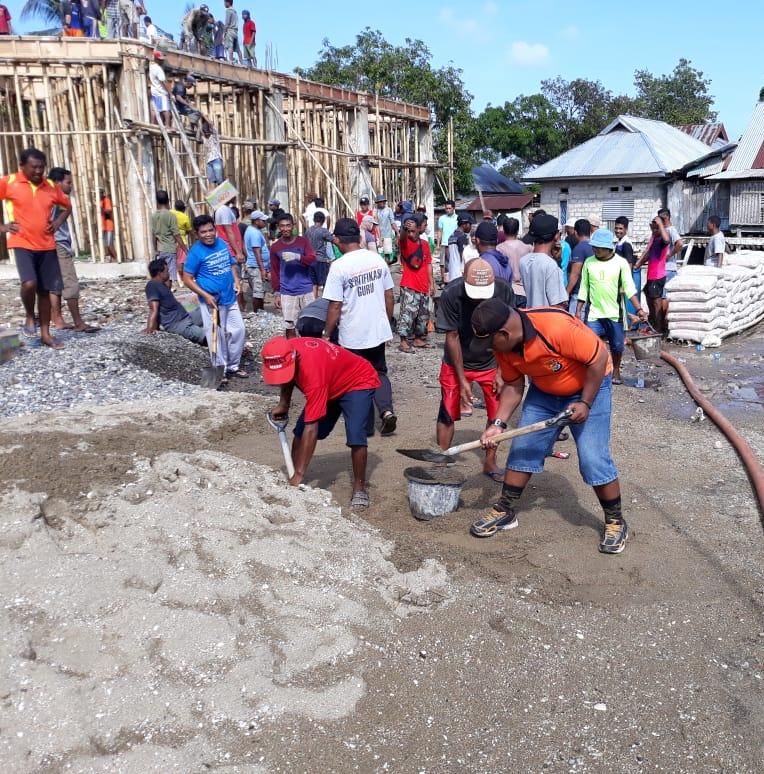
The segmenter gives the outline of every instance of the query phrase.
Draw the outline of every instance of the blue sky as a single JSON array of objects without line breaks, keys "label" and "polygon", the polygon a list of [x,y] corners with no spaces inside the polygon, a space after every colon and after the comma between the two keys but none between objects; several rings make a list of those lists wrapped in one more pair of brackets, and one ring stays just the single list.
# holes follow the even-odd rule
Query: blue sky
[{"label": "blue sky", "polygon": [[[756,64],[764,20],[764,3],[737,4],[737,13],[710,1],[664,3],[650,0],[635,3],[549,1],[505,2],[492,0],[398,3],[325,0],[318,2],[261,3],[235,0],[237,10],[249,8],[258,26],[258,58],[262,60],[266,42],[276,50],[280,71],[313,64],[325,36],[335,45],[347,44],[365,25],[380,29],[389,41],[400,44],[406,36],[425,40],[437,66],[451,61],[463,70],[465,83],[473,96],[476,112],[490,102],[497,105],[518,95],[537,92],[541,79],[560,75],[567,79],[582,77],[600,80],[611,91],[633,93],[633,70],[645,68],[656,74],[668,73],[683,55],[711,79],[716,109],[733,139],[744,129],[764,80]],[[150,15],[159,26],[177,35],[183,2],[176,0],[145,0]],[[3,0],[15,18],[17,32],[40,27],[39,22],[19,22],[22,0]],[[223,0],[207,0],[214,15],[223,14]]]}]

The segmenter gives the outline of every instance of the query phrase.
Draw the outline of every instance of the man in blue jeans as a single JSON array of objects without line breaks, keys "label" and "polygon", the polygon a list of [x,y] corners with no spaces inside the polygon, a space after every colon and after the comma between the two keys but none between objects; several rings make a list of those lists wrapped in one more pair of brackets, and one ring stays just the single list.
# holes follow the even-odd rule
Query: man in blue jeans
[{"label": "man in blue jeans", "polygon": [[[489,339],[504,381],[499,398],[499,409],[494,422],[480,438],[485,449],[496,445],[492,438],[505,430],[510,417],[523,400],[526,375],[530,378],[531,385],[523,403],[520,427],[549,419],[565,409],[570,409],[571,431],[576,443],[582,479],[594,489],[604,511],[605,526],[598,550],[613,555],[624,550],[629,530],[621,512],[621,496],[618,473],[610,453],[611,389],[612,362],[603,343],[583,322],[560,309],[548,307],[529,310],[514,310],[498,298],[482,302],[472,315],[473,331],[477,337]],[[553,426],[545,430],[514,438],[508,458],[501,497],[488,513],[472,525],[471,532],[475,537],[490,537],[498,531],[518,527],[518,520],[514,509],[533,473],[543,472],[545,459],[552,450],[560,428]]]}]

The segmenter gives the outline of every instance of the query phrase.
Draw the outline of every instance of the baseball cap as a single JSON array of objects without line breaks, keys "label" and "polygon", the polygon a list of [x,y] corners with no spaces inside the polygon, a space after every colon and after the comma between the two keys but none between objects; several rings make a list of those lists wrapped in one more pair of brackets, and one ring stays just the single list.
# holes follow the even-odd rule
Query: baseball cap
[{"label": "baseball cap", "polygon": [[379,221],[370,215],[367,215],[362,218],[362,223],[371,223],[374,225],[378,225]]},{"label": "baseball cap", "polygon": [[481,222],[476,229],[475,236],[477,240],[486,244],[497,244],[498,240],[498,231],[496,226],[490,222]]},{"label": "baseball cap", "polygon": [[160,60],[160,61],[165,59],[165,55],[159,50],[155,50],[153,54],[153,58],[156,60]]},{"label": "baseball cap", "polygon": [[360,196],[359,203],[362,204],[367,204],[371,201],[370,200],[368,196],[362,196],[361,198]]},{"label": "baseball cap", "polygon": [[263,347],[261,351],[263,380],[266,384],[277,385],[288,383],[294,378],[296,363],[296,353],[287,338],[281,336],[270,339]]},{"label": "baseball cap", "polygon": [[551,241],[559,229],[559,221],[553,216],[546,214],[535,216],[531,222],[528,232],[522,240],[527,244],[532,244],[535,242],[544,242]]},{"label": "baseball cap", "polygon": [[268,215],[259,210],[254,210],[250,215],[250,220],[267,220]]},{"label": "baseball cap", "polygon": [[280,206],[281,203],[280,200],[276,199],[272,199],[267,203],[270,205],[276,206]]},{"label": "baseball cap", "polygon": [[469,213],[464,213],[457,216],[457,224],[470,223],[474,223],[474,219]]},{"label": "baseball cap", "polygon": [[480,338],[485,338],[492,335],[498,331],[503,327],[510,315],[510,307],[500,299],[495,298],[491,298],[480,303],[473,313],[471,319],[472,328],[476,336]]},{"label": "baseball cap", "polygon": [[387,200],[386,196],[381,194],[375,197],[375,203],[377,203],[386,202]]},{"label": "baseball cap", "polygon": [[358,224],[355,219],[349,218],[341,218],[336,221],[333,233],[337,238],[347,238],[360,237],[360,229]]},{"label": "baseball cap", "polygon": [[602,226],[602,221],[600,217],[595,214],[591,214],[586,218],[591,225],[593,229],[598,229]]},{"label": "baseball cap", "polygon": [[602,248],[613,249],[615,240],[614,234],[608,229],[600,228],[593,233],[590,239],[590,246],[593,248]]},{"label": "baseball cap", "polygon": [[465,292],[469,298],[482,300],[492,298],[494,293],[495,285],[495,276],[492,267],[486,260],[480,258],[476,258],[467,262],[464,268],[464,274]]}]

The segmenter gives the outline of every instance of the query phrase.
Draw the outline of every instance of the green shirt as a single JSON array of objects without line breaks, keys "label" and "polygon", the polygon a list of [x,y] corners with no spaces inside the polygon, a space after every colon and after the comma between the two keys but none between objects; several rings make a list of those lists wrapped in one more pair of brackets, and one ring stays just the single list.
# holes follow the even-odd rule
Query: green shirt
[{"label": "green shirt", "polygon": [[636,294],[636,289],[628,262],[616,253],[610,260],[602,261],[593,256],[587,259],[584,263],[578,295],[578,301],[589,302],[588,319],[595,320],[601,319],[622,320],[625,325],[627,318],[622,309],[622,299],[618,299],[621,293],[628,299]]},{"label": "green shirt", "polygon": [[178,247],[176,242],[175,237],[180,235],[177,219],[172,211],[168,210],[158,210],[153,213],[151,219],[151,231],[157,242],[157,252],[166,252],[175,253]]}]

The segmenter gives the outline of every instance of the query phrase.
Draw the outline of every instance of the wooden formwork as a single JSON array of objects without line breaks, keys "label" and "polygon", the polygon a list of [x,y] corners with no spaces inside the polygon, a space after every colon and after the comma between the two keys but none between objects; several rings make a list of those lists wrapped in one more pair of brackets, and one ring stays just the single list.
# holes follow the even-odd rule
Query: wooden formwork
[{"label": "wooden formwork", "polygon": [[[354,212],[358,195],[385,193],[391,202],[406,198],[421,202],[431,211],[434,170],[429,112],[426,108],[302,80],[294,76],[244,68],[185,53],[168,51],[164,65],[169,81],[191,72],[198,81],[193,95],[197,108],[215,124],[221,137],[226,175],[244,198],[254,199],[264,209],[269,197],[279,195],[296,215],[303,211],[308,192],[320,195],[337,218]],[[147,75],[153,49],[136,41],[9,37],[0,48],[0,174],[14,172],[21,149],[34,146],[46,152],[50,166],[64,166],[74,173],[72,232],[78,250],[96,260],[105,260],[100,232],[99,188],[108,191],[113,203],[118,260],[146,260],[153,250],[148,226],[157,188],[167,189],[171,198],[184,198],[178,174],[190,175],[190,170],[177,170],[151,114]],[[201,203],[206,192],[202,181],[193,183],[192,198]],[[201,146],[193,141],[199,167],[204,170]],[[179,137],[170,137],[178,154],[184,152]],[[274,183],[274,157],[283,179]],[[268,111],[276,112],[279,119],[269,122]]]}]

